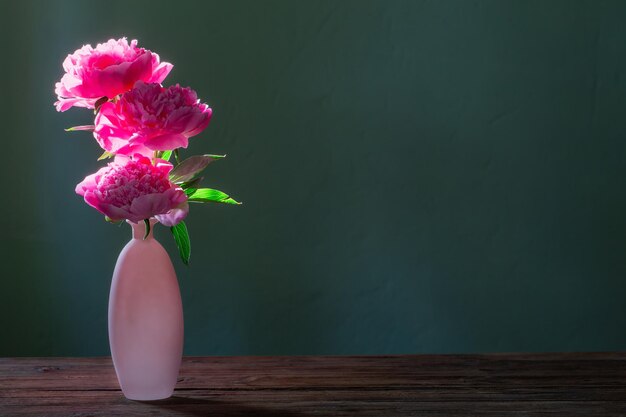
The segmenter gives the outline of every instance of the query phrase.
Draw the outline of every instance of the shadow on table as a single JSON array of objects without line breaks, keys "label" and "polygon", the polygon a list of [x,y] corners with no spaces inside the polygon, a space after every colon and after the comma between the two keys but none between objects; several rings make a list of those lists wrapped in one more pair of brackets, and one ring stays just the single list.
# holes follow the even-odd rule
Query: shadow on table
[{"label": "shadow on table", "polygon": [[251,406],[225,401],[212,400],[200,398],[194,398],[177,396],[173,396],[167,399],[155,401],[139,401],[136,403],[148,404],[171,412],[176,415],[201,416],[239,417],[244,416],[271,417],[302,417],[302,415],[296,412]]}]

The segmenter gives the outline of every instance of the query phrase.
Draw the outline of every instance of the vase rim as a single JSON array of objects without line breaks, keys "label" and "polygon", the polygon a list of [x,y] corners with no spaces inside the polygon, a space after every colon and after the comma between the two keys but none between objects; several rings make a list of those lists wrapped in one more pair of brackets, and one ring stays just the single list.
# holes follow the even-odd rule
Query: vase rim
[{"label": "vase rim", "polygon": [[155,218],[153,217],[149,219],[150,227],[150,231],[148,235],[144,239],[145,233],[145,222],[143,221],[137,222],[133,222],[127,219],[126,222],[131,226],[132,230],[132,238],[137,239],[145,240],[154,238],[153,231],[155,225],[160,222]]}]

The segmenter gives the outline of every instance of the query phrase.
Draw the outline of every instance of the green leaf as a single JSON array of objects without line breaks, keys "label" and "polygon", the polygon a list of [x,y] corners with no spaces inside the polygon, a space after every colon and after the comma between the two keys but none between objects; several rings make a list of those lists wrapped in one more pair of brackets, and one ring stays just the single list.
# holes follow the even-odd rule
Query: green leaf
[{"label": "green leaf", "polygon": [[149,219],[144,219],[145,227],[145,233],[143,237],[143,240],[146,240],[150,233],[151,227]]},{"label": "green leaf", "polygon": [[163,151],[160,157],[162,159],[168,161],[170,160],[172,153],[171,149],[170,151]]},{"label": "green leaf", "polygon": [[225,193],[221,191],[213,189],[207,188],[201,188],[195,190],[188,198],[188,202],[213,202],[238,205],[243,204],[231,198]]},{"label": "green leaf", "polygon": [[169,176],[171,181],[178,184],[192,180],[213,161],[224,158],[227,155],[210,155],[197,155],[184,160],[171,171]]},{"label": "green leaf", "polygon": [[182,188],[185,190],[191,188],[199,188],[199,186],[204,177],[198,177],[191,181],[180,184],[181,188]]},{"label": "green leaf", "polygon": [[185,223],[186,222],[182,221],[176,225],[170,228],[175,240],[176,244],[178,248],[181,259],[185,265],[189,265],[190,255],[190,243],[188,231]]},{"label": "green leaf", "polygon": [[197,190],[197,188],[185,188],[183,189],[188,198],[189,197],[192,196]]},{"label": "green leaf", "polygon": [[79,126],[74,126],[69,128],[63,129],[67,132],[82,131],[92,131],[95,129],[95,125],[81,125]]},{"label": "green leaf", "polygon": [[106,151],[97,159],[98,161],[114,157],[116,155],[114,154]]}]

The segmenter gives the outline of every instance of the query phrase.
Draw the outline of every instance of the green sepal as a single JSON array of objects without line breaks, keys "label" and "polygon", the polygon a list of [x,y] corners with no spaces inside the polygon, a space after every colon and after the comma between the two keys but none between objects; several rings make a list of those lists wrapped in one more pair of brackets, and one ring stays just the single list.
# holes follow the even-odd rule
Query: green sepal
[{"label": "green sepal", "polygon": [[240,205],[242,203],[235,200],[231,198],[225,193],[221,191],[209,188],[205,188],[195,189],[190,188],[184,191],[191,190],[195,190],[188,195],[188,202],[198,202],[202,203],[207,202],[214,202],[228,204]]},{"label": "green sepal", "polygon": [[108,101],[109,101],[108,97],[104,96],[103,96],[96,101],[94,105],[94,114],[97,114],[99,111],[101,106]]},{"label": "green sepal", "polygon": [[98,161],[114,157],[116,155],[114,154],[106,151],[97,159]]},{"label": "green sepal", "polygon": [[95,125],[81,125],[79,126],[74,126],[69,128],[63,129],[67,132],[82,131],[92,131],[95,129]]},{"label": "green sepal", "polygon": [[169,227],[172,233],[179,251],[180,256],[182,261],[185,265],[189,265],[190,255],[190,241],[188,232],[187,227],[184,221],[182,221],[175,226]]}]

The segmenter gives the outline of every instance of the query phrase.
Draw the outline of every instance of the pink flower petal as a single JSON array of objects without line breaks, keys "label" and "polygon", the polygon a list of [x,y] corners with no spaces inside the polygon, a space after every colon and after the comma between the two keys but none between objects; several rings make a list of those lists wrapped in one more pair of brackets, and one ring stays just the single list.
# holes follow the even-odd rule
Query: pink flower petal
[{"label": "pink flower petal", "polygon": [[145,141],[144,144],[147,147],[153,150],[172,150],[178,148],[187,148],[188,144],[188,140],[187,137],[181,134],[166,134],[160,136],[152,137]]},{"label": "pink flower petal", "polygon": [[[136,222],[159,215],[164,215],[175,209],[184,210],[184,206],[187,202],[187,198],[183,190],[169,181],[168,175],[173,165],[162,159],[153,160],[140,154],[135,154],[127,156],[117,154],[113,161],[93,174],[87,176],[81,183],[76,186],[76,193],[84,197],[85,202],[113,220],[127,219]],[[173,219],[180,218],[183,214],[179,212],[172,213]]]},{"label": "pink flower petal", "polygon": [[186,201],[181,207],[175,208],[171,210],[165,214],[155,216],[159,222],[166,226],[171,227],[176,225],[186,218],[189,210],[189,206]]},{"label": "pink flower petal", "polygon": [[162,62],[153,71],[153,73],[149,80],[146,80],[146,82],[151,83],[162,83],[167,76],[173,68],[172,64],[166,62]]},{"label": "pink flower petal", "polygon": [[[211,118],[212,110],[205,104],[199,103],[196,94],[193,90],[176,85],[165,89],[160,84],[137,81],[133,89],[123,94],[117,102],[110,102],[103,105],[95,121],[94,135],[102,148],[111,153],[124,153],[139,152],[148,156],[151,150],[170,150],[188,147],[188,138],[196,135],[206,128]],[[127,146],[122,143],[127,141]]]},{"label": "pink flower petal", "polygon": [[86,45],[67,56],[63,63],[65,73],[55,87],[55,91],[58,99],[55,105],[58,111],[65,111],[72,106],[92,108],[96,99],[104,96],[112,98],[131,89],[138,80],[162,82],[171,70],[172,65],[168,63],[161,63],[158,55],[142,48],[137,48],[137,41],[133,40],[129,44],[126,38],[116,40],[112,39],[93,48],[91,45]]},{"label": "pink flower petal", "polygon": [[154,193],[152,194],[143,195],[133,200],[130,208],[130,212],[144,219],[149,218],[157,214],[163,214],[171,209],[170,201],[167,195]]}]

